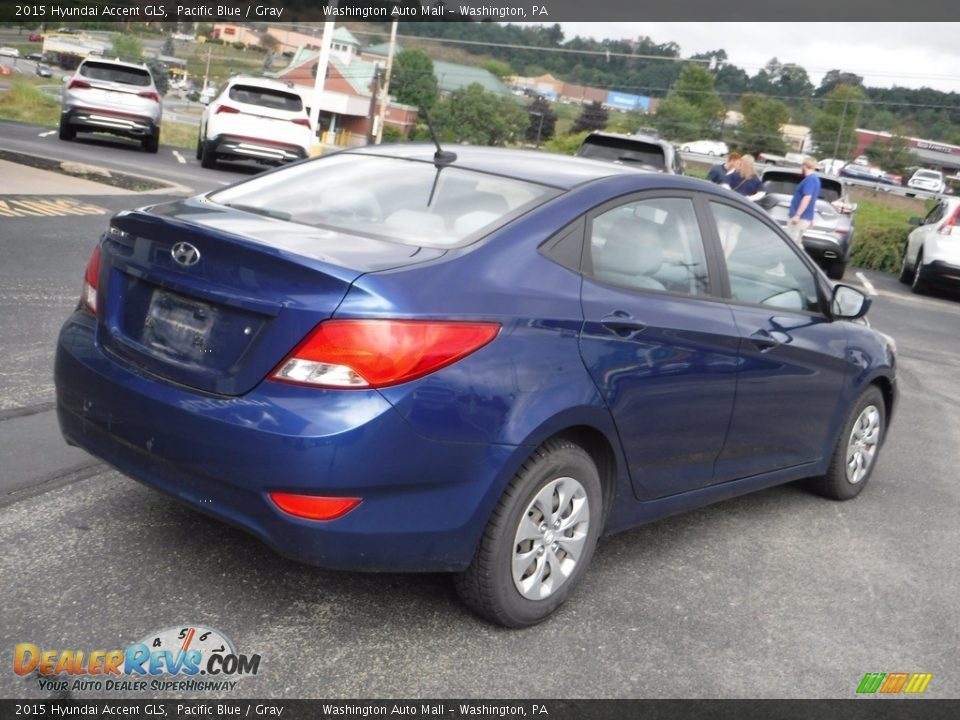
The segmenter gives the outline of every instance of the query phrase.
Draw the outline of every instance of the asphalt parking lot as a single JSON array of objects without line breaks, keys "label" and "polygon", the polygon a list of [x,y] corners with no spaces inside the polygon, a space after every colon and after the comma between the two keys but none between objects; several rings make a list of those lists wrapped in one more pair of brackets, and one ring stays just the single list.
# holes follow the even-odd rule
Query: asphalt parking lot
[{"label": "asphalt parking lot", "polygon": [[[14,644],[28,642],[51,648],[121,648],[162,628],[195,623],[224,631],[241,651],[263,656],[259,675],[244,678],[234,695],[253,697],[541,697],[850,698],[865,672],[928,672],[934,676],[925,694],[930,697],[960,697],[956,658],[960,640],[960,524],[957,520],[960,419],[953,402],[960,394],[960,297],[913,295],[892,276],[850,269],[847,280],[875,292],[871,324],[897,339],[901,401],[876,472],[862,496],[843,505],[824,500],[791,485],[736,499],[602,540],[584,584],[554,619],[527,631],[491,627],[463,610],[446,576],[370,575],[324,571],[282,559],[252,537],[179,506],[61,443],[53,417],[52,356],[58,328],[77,301],[84,265],[111,212],[167,199],[168,195],[83,195],[82,202],[104,213],[6,215],[0,224],[0,533],[5,551],[0,559],[0,627],[8,658]],[[200,191],[243,175],[201,170],[191,157],[183,164],[162,150],[157,160],[116,148],[116,158],[158,178],[176,172],[176,182]],[[0,673],[0,697],[43,697],[34,676]],[[72,196],[50,191],[20,196],[9,176],[0,178],[0,195],[10,208]],[[70,153],[101,152],[100,145],[68,144]]]}]

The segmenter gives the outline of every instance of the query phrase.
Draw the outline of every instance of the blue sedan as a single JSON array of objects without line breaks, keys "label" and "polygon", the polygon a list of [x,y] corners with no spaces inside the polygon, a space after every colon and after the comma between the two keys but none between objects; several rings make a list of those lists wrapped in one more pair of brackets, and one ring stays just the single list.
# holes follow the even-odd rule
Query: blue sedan
[{"label": "blue sedan", "polygon": [[89,259],[79,304],[60,332],[55,368],[58,416],[64,437],[136,479],[199,510],[249,531],[286,556],[321,566],[359,570],[453,572],[461,598],[478,614],[509,627],[539,623],[565,601],[583,577],[600,536],[773,485],[802,479],[819,494],[842,501],[858,495],[874,470],[897,397],[893,341],[862,320],[870,303],[855,287],[831,285],[762,209],[721,188],[690,178],[643,172],[615,164],[529,152],[457,146],[454,154],[411,143],[346,151],[259,175],[217,192],[114,216]]}]

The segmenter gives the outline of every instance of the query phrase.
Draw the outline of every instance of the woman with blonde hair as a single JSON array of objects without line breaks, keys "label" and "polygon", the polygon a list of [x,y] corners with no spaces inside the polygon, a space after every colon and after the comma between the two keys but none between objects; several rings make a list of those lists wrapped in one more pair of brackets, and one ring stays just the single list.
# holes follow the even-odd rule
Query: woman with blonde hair
[{"label": "woman with blonde hair", "polygon": [[741,157],[736,168],[726,176],[725,183],[734,191],[752,200],[756,200],[763,196],[762,182],[757,174],[754,157],[748,154]]}]

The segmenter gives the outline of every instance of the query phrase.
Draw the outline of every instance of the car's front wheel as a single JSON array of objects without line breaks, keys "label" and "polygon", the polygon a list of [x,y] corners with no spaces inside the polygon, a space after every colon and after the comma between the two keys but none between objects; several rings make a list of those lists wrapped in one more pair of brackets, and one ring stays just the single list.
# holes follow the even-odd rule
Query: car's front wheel
[{"label": "car's front wheel", "polygon": [[535,451],[512,480],[491,515],[471,565],[455,579],[460,598],[476,613],[496,623],[516,628],[532,625],[544,620],[562,604],[580,581],[592,557],[601,528],[603,499],[599,475],[595,464],[584,449],[566,440],[556,439],[547,442]]},{"label": "car's front wheel", "polygon": [[142,147],[146,152],[156,154],[159,149],[159,130],[154,134],[146,137],[141,141]]},{"label": "car's front wheel", "polygon": [[863,490],[874,468],[886,430],[886,416],[883,395],[876,386],[870,385],[861,393],[851,410],[838,439],[826,475],[809,480],[809,489],[833,500],[848,500],[856,496]]}]

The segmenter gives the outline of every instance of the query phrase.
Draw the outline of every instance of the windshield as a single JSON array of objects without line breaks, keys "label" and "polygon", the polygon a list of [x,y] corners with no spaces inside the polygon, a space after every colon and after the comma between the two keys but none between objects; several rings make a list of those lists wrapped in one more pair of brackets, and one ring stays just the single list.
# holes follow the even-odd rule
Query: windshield
[{"label": "windshield", "polygon": [[147,87],[151,84],[151,76],[148,71],[139,69],[102,62],[87,62],[80,67],[80,75],[95,80],[114,82],[122,84]]},{"label": "windshield", "polygon": [[230,99],[240,102],[278,110],[298,112],[303,109],[301,97],[296,94],[274,89],[247,85],[238,84],[231,87],[229,91]]},{"label": "windshield", "polygon": [[212,201],[235,208],[305,225],[412,245],[445,248],[466,245],[502,226],[519,215],[557,195],[558,190],[531,183],[450,166],[438,169],[432,163],[402,159],[341,153],[258,177],[210,195]]},{"label": "windshield", "polygon": [[663,148],[658,144],[641,141],[625,137],[612,137],[596,135],[585,138],[577,153],[581,157],[639,165],[659,170],[664,169],[666,165]]}]

